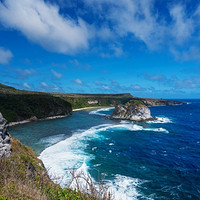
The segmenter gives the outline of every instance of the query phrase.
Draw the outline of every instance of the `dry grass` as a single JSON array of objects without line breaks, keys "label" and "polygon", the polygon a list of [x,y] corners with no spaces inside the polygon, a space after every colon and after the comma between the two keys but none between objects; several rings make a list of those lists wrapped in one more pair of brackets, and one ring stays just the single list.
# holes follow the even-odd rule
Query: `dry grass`
[{"label": "dry grass", "polygon": [[93,181],[93,180],[90,175],[85,173],[82,171],[79,172],[75,170],[73,170],[69,173],[71,173],[71,181],[68,187],[74,188],[75,190],[80,191],[84,194],[89,194],[95,199],[110,200],[114,199],[114,198],[110,192],[109,192],[107,187],[104,185],[102,180],[98,181],[98,183]]},{"label": "dry grass", "polygon": [[38,159],[33,151],[28,147],[19,142],[18,140],[11,138],[12,144],[12,156],[9,158],[4,159],[4,158],[0,160],[0,200],[101,200],[111,200],[111,194],[107,192],[106,188],[101,184],[95,184],[89,175],[85,175],[84,173],[76,173],[75,170],[72,174],[72,183],[75,183],[74,187],[72,187],[77,189],[71,189],[68,187],[63,189],[58,185],[52,182],[52,181],[47,174],[47,171],[44,167],[42,162]]}]

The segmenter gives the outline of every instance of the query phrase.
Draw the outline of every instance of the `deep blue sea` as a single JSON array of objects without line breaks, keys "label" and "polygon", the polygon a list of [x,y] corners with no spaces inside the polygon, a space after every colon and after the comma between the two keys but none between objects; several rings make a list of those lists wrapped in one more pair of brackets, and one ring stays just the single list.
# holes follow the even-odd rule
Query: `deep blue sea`
[{"label": "deep blue sea", "polygon": [[186,100],[189,104],[185,105],[149,107],[153,116],[159,117],[156,122],[139,123],[123,120],[113,120],[105,119],[104,115],[112,112],[113,108],[95,110],[75,111],[72,116],[66,118],[46,121],[35,122],[17,126],[10,128],[10,132],[12,136],[17,138],[25,144],[33,148],[37,155],[41,158],[49,172],[63,178],[63,182],[59,183],[63,186],[69,182],[69,170],[74,169],[82,169],[88,172],[94,180],[98,181],[99,177],[103,177],[105,184],[112,192],[118,200],[135,199],[144,200],[148,199],[167,200],[196,200],[200,199],[200,100]]}]

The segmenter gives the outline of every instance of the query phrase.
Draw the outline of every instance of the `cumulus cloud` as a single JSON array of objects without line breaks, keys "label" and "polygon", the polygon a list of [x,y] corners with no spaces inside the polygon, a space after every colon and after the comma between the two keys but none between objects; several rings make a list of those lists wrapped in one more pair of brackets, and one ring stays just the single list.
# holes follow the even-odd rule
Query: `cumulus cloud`
[{"label": "cumulus cloud", "polygon": [[161,74],[157,74],[151,75],[147,73],[143,73],[143,77],[147,80],[153,81],[162,82],[166,81],[167,78],[163,75]]},{"label": "cumulus cloud", "polygon": [[67,54],[73,54],[81,49],[88,48],[88,43],[89,35],[87,25],[83,20],[79,19],[75,21],[69,18],[64,17],[60,15],[58,7],[42,0],[5,0],[0,2],[0,20],[3,25],[8,28],[12,28],[19,31],[24,35],[30,40],[40,45],[44,48],[50,51],[62,53]]},{"label": "cumulus cloud", "polygon": [[31,89],[31,88],[29,84],[25,82],[23,85],[25,88],[30,89]]},{"label": "cumulus cloud", "polygon": [[48,84],[45,82],[41,82],[41,85],[45,87],[48,87]]},{"label": "cumulus cloud", "polygon": [[106,90],[110,90],[110,88],[107,84],[97,81],[95,81],[94,84],[98,86],[100,86],[101,89]]},{"label": "cumulus cloud", "polygon": [[22,79],[26,79],[33,76],[38,74],[37,71],[31,68],[29,69],[24,69],[11,67],[7,67],[8,70],[15,73],[17,77],[17,78]]},{"label": "cumulus cloud", "polygon": [[171,8],[170,13],[171,16],[173,21],[171,29],[172,36],[174,37],[176,42],[181,43],[186,42],[184,41],[190,39],[192,32],[193,34],[194,28],[194,21],[190,18],[187,17],[184,9],[182,5],[178,4],[180,5],[176,5]]},{"label": "cumulus cloud", "polygon": [[155,81],[161,83],[165,86],[171,87],[173,89],[187,89],[200,88],[200,77],[196,76],[192,76],[184,79],[180,79],[175,76],[168,78],[162,74],[150,75],[146,73],[144,73],[143,76],[146,80],[152,81],[155,82]]},{"label": "cumulus cloud", "polygon": [[108,90],[110,90],[110,87],[106,85],[102,84],[104,85],[102,85],[103,89]]},{"label": "cumulus cloud", "polygon": [[[199,35],[200,15],[200,5],[195,8],[195,5],[192,10],[188,10],[187,5],[188,2],[176,3],[178,2],[167,3],[169,4],[163,3],[163,7],[166,8],[165,12],[159,12],[159,10],[156,6],[156,0],[123,0],[119,1],[113,0],[85,0],[86,4],[90,7],[95,14],[99,16],[100,20],[104,22],[107,26],[108,23],[110,31],[106,31],[113,34],[115,38],[118,37],[118,41],[122,38],[128,38],[130,42],[134,42],[129,45],[134,45],[135,40],[142,42],[146,45],[148,49],[153,50],[158,50],[167,47],[176,57],[183,58],[183,61],[193,59],[200,59],[197,55],[199,48],[200,39]],[[190,51],[188,56],[186,56],[186,52],[181,52],[179,47],[186,49],[189,49],[191,45],[191,42],[194,46]],[[107,54],[103,53],[102,54],[105,58]],[[191,53],[194,52],[195,56]]]},{"label": "cumulus cloud", "polygon": [[79,85],[83,85],[83,83],[80,79],[76,79],[74,80],[73,81],[73,82]]},{"label": "cumulus cloud", "polygon": [[104,58],[119,57],[123,55],[124,53],[124,52],[121,46],[115,45],[109,45],[107,49],[105,50],[104,51],[104,52],[99,55],[103,58]]},{"label": "cumulus cloud", "polygon": [[[97,52],[103,57],[109,57],[114,56],[118,57],[123,55],[123,45],[123,41],[130,42],[130,46],[134,46],[136,41],[145,44],[148,49],[153,50],[157,50],[167,47],[174,56],[183,60],[200,59],[198,55],[200,40],[199,33],[200,19],[200,5],[190,10],[187,7],[187,2],[177,3],[177,1],[166,3],[163,0],[163,6],[166,12],[160,12],[156,4],[156,0],[122,0],[118,1],[114,0],[79,0],[83,6],[79,7],[73,0],[66,1],[62,0],[56,0],[53,6],[50,0],[0,0],[0,21],[5,27],[18,30],[31,41],[40,45],[50,51],[67,54],[74,54],[88,47],[90,43],[96,46],[92,48],[92,52]],[[73,14],[65,13],[67,9],[61,9],[64,7],[71,8]],[[120,44],[116,47],[109,44]],[[88,12],[84,12],[82,8],[86,8]],[[58,5],[62,6],[60,11]],[[189,48],[189,55],[186,54]]]},{"label": "cumulus cloud", "polygon": [[200,88],[200,77],[194,76],[192,77],[190,77],[183,80],[174,80],[173,85],[174,83],[175,88],[182,89],[189,89]]},{"label": "cumulus cloud", "polygon": [[131,86],[131,89],[134,91],[146,91],[146,88],[143,87],[139,85],[133,85],[135,86]]},{"label": "cumulus cloud", "polygon": [[171,52],[177,60],[182,61],[198,60],[200,60],[200,48],[196,46],[192,45],[194,46],[190,46],[187,50],[183,49],[184,50],[180,50],[173,48],[171,48],[170,52],[171,50]]},{"label": "cumulus cloud", "polygon": [[70,63],[76,66],[79,66],[80,64],[78,60],[74,59],[75,60],[70,60]]},{"label": "cumulus cloud", "polygon": [[9,63],[13,56],[12,52],[9,50],[7,50],[2,47],[0,47],[0,64],[8,64]]},{"label": "cumulus cloud", "polygon": [[[158,23],[157,16],[153,13],[152,9],[154,2],[153,0],[143,0],[139,1],[133,0],[123,0],[119,1],[111,0],[104,0],[100,1],[96,0],[86,0],[87,4],[94,7],[96,11],[98,8],[98,12],[106,12],[105,18],[112,24],[112,28],[115,34],[121,37],[125,37],[131,34],[135,36],[135,38],[143,42],[151,49],[155,49],[161,41],[165,32],[165,27],[163,23]],[[105,6],[109,10],[104,10]]]},{"label": "cumulus cloud", "polygon": [[63,77],[63,75],[62,74],[55,71],[56,70],[51,69],[51,71],[55,78],[59,79]]}]

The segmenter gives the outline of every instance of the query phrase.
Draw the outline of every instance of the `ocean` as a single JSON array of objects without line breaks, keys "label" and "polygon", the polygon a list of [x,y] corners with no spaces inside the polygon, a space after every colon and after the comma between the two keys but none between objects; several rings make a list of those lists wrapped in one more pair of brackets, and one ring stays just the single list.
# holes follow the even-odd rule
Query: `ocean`
[{"label": "ocean", "polygon": [[133,200],[137,199],[142,200],[150,199],[161,200],[196,200],[200,199],[200,100],[185,100],[189,104],[183,105],[150,107],[152,115],[158,117],[157,121],[145,123],[133,122],[126,120],[113,120],[107,119],[103,116],[112,112],[113,108],[106,108],[93,110],[75,111],[72,116],[65,118],[53,120],[36,122],[11,127],[9,131],[13,137],[17,138],[23,143],[31,147],[43,162],[49,173],[62,178],[60,183],[63,187],[69,183],[70,179],[70,171],[73,169],[80,169],[90,174],[93,180],[97,182],[102,178],[104,183],[114,195],[116,200]]}]

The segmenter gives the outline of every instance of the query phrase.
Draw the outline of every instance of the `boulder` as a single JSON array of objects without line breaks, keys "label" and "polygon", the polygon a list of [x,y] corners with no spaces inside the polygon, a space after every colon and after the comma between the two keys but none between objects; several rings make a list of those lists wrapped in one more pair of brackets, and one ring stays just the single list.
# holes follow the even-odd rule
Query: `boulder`
[{"label": "boulder", "polygon": [[136,101],[132,100],[133,101],[130,101],[124,105],[120,105],[122,104],[116,106],[111,116],[111,119],[126,119],[136,121],[144,121],[149,120],[153,118],[151,115],[150,109],[145,105],[144,104],[144,103],[140,101]]},{"label": "boulder", "polygon": [[0,160],[3,157],[7,157],[11,156],[11,144],[10,137],[7,131],[8,126],[7,122],[8,121],[4,119],[1,113],[0,114]]}]

